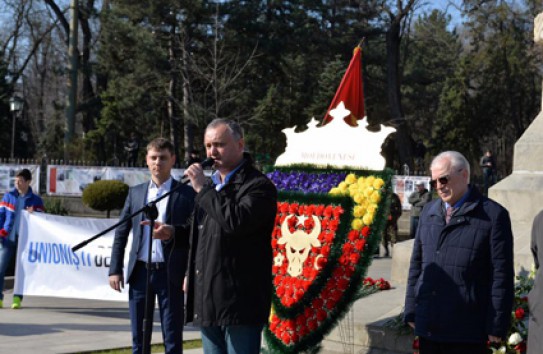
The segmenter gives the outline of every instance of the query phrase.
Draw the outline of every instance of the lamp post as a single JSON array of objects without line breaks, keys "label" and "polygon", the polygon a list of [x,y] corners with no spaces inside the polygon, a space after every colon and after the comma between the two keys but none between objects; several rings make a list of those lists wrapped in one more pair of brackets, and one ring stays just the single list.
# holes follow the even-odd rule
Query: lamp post
[{"label": "lamp post", "polygon": [[11,149],[10,158],[13,159],[14,157],[15,134],[16,120],[17,112],[21,111],[23,108],[23,99],[15,95],[11,97],[9,101],[10,105],[10,110],[12,113],[12,130],[11,145]]}]

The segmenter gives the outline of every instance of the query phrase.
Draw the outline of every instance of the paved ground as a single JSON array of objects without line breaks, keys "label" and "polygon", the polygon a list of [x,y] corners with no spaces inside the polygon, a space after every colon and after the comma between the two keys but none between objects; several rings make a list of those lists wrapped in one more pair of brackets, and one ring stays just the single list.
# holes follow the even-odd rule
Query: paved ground
[{"label": "paved ground", "polygon": [[[4,300],[4,308],[0,310],[0,353],[34,354],[65,353],[78,353],[104,349],[130,347],[130,332],[127,303],[29,296],[24,298],[22,310],[14,310],[10,308],[12,296],[11,291],[7,289]],[[371,306],[364,306],[364,311],[355,311],[355,322],[365,322],[369,319],[375,318],[387,311],[392,304],[383,298],[374,297]],[[369,270],[369,277],[390,279],[391,258],[375,258]],[[155,315],[152,343],[161,343],[160,323]],[[185,328],[184,339],[191,339],[200,338],[199,330],[193,328]],[[204,352],[200,349],[185,352],[189,354],[199,354]]]}]

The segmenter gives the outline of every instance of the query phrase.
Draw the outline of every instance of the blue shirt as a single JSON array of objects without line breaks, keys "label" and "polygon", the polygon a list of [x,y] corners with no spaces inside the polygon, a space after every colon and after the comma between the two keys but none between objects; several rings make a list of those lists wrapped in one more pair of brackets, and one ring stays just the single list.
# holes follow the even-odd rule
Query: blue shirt
[{"label": "blue shirt", "polygon": [[226,175],[224,181],[221,181],[220,175],[220,171],[216,171],[212,174],[211,178],[215,186],[216,191],[220,191],[229,181],[234,174],[238,171],[245,161],[245,159],[243,159],[241,163],[234,169]]}]

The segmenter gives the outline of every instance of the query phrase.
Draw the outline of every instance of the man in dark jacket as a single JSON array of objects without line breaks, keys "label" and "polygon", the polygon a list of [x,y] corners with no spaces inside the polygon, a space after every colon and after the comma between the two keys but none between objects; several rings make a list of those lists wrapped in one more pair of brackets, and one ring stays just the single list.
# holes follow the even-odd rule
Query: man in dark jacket
[{"label": "man in dark jacket", "polygon": [[255,354],[260,352],[261,332],[270,315],[272,283],[271,276],[272,260],[271,235],[277,210],[277,192],[275,186],[261,173],[253,167],[251,158],[244,150],[243,132],[238,124],[229,120],[217,119],[208,124],[205,134],[204,141],[208,159],[213,157],[215,170],[211,181],[205,179],[201,165],[197,163],[188,167],[185,173],[190,179],[193,187],[197,193],[190,247],[188,278],[185,288],[187,295],[186,321],[201,326],[204,353],[234,353]]},{"label": "man in dark jacket", "polygon": [[411,205],[410,230],[410,238],[414,238],[417,230],[419,218],[423,208],[427,203],[431,201],[431,196],[430,192],[426,188],[424,182],[419,182],[416,184],[417,190],[410,194],[408,200]]},{"label": "man in dark jacket", "polygon": [[[130,231],[132,231],[133,237],[126,274],[126,281],[129,285],[129,307],[131,323],[133,354],[141,353],[145,345],[143,335],[143,320],[145,316],[146,285],[147,275],[149,271],[153,310],[156,296],[159,305],[164,345],[167,354],[182,353],[183,315],[184,298],[182,288],[188,257],[190,224],[189,219],[194,207],[194,190],[188,186],[183,185],[176,189],[173,193],[157,202],[158,216],[152,233],[150,229],[149,222],[143,213],[139,213],[117,228],[112,248],[109,276],[110,288],[120,292],[124,286],[124,255]],[[151,181],[131,187],[119,218],[124,219],[178,186],[179,182],[171,177],[171,170],[176,160],[173,145],[166,139],[158,138],[151,141],[147,147],[146,161],[151,175]],[[148,259],[150,244],[152,257],[149,263]],[[152,313],[147,318],[152,320]]]},{"label": "man in dark jacket", "polygon": [[509,213],[497,203],[485,197],[470,185],[470,166],[464,156],[457,152],[447,151],[435,157],[431,165],[432,186],[440,197],[425,206],[420,217],[413,248],[405,302],[405,320],[420,338],[420,354],[437,353],[487,353],[486,341],[500,343],[509,330],[514,293],[513,240]]}]

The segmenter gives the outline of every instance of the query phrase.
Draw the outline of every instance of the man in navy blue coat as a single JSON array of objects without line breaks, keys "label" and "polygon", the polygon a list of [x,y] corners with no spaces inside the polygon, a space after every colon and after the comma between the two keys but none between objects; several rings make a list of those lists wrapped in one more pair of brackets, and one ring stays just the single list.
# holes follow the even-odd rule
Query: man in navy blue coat
[{"label": "man in navy blue coat", "polygon": [[[147,272],[151,272],[151,284],[153,297],[158,298],[163,337],[166,354],[182,353],[182,337],[184,321],[184,297],[182,285],[188,259],[189,237],[190,228],[188,220],[194,207],[195,192],[191,187],[183,185],[167,197],[156,203],[159,214],[152,235],[152,257],[150,265],[148,261],[149,239],[151,233],[148,222],[142,213],[136,215],[128,222],[120,226],[116,230],[112,251],[109,275],[109,283],[114,290],[121,291],[124,285],[123,269],[125,249],[130,231],[134,234],[130,251],[126,282],[129,284],[129,307],[131,322],[133,353],[141,353],[143,346],[143,321],[145,309],[146,283]],[[130,188],[125,204],[120,217],[124,218],[178,186],[179,182],[172,178],[170,173],[175,161],[174,147],[167,139],[158,138],[150,142],[147,147],[146,161],[151,174],[151,181]]]},{"label": "man in navy blue coat", "polygon": [[420,338],[420,354],[438,353],[487,354],[487,341],[498,344],[507,334],[510,324],[514,293],[513,242],[509,213],[502,206],[484,196],[474,187],[470,185],[470,165],[462,154],[454,151],[446,151],[435,157],[430,168],[432,176],[431,185],[437,192],[439,198],[427,204],[420,215],[419,224],[415,238],[408,279],[405,306],[405,320]]}]

